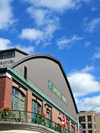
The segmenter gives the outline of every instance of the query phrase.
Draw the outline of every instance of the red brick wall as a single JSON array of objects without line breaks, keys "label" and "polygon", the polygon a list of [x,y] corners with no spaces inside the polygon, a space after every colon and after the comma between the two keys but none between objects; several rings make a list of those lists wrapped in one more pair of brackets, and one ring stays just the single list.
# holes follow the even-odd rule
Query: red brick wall
[{"label": "red brick wall", "polygon": [[[6,77],[4,78],[0,78],[0,108],[5,107],[11,107],[11,103],[12,97],[11,99],[12,91],[12,86],[14,86],[24,93],[25,97],[25,109],[26,111],[30,111],[31,113],[32,109],[32,99],[36,100],[41,106],[41,110],[44,111],[42,112],[46,114],[46,109],[48,108],[50,110],[51,114],[51,120],[55,122],[56,123],[61,123],[60,119],[58,117],[62,118],[61,119],[63,118],[63,114],[59,114],[59,111],[58,111],[54,108],[51,107],[51,108],[46,105],[45,107],[46,102],[45,101],[41,101],[31,94],[33,93],[28,90],[26,90],[22,87],[19,88],[17,84],[13,82],[12,81],[12,80]],[[68,123],[68,130],[71,131],[71,125],[72,125],[71,121],[67,121]],[[77,129],[77,126],[75,125],[73,125],[74,129],[74,133],[76,133]]]},{"label": "red brick wall", "polygon": [[12,96],[11,98],[12,92],[12,79],[6,78],[8,77],[2,77],[4,78],[0,78],[0,108],[6,107],[10,107],[11,109],[11,102]]},{"label": "red brick wall", "polygon": [[25,101],[26,112],[27,111],[33,112],[32,111],[32,94],[28,89],[27,91]]}]

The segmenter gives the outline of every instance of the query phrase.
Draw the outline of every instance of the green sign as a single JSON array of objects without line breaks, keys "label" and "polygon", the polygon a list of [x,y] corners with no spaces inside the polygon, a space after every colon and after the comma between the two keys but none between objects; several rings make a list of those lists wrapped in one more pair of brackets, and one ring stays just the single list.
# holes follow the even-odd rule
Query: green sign
[{"label": "green sign", "polygon": [[56,88],[50,80],[48,80],[48,88],[56,94],[66,105],[68,105],[68,101],[66,97],[57,89],[57,86]]}]

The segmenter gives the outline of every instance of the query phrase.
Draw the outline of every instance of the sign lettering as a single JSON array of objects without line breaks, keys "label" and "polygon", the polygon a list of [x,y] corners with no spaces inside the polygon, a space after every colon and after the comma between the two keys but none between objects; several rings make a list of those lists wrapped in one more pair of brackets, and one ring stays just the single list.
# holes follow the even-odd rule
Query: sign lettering
[{"label": "sign lettering", "polygon": [[67,99],[57,88],[57,86],[56,88],[50,80],[48,80],[48,88],[58,96],[66,105],[68,104],[68,100]]}]

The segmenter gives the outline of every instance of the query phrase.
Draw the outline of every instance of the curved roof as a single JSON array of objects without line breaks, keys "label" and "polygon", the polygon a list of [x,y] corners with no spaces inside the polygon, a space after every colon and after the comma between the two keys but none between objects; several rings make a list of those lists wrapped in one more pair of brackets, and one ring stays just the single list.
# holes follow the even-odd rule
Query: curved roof
[{"label": "curved roof", "polygon": [[53,57],[48,55],[42,54],[38,54],[34,55],[29,55],[22,58],[16,61],[8,67],[10,68],[14,68],[20,64],[24,62],[32,59],[41,58],[45,58],[49,60],[51,60],[58,64],[62,72],[65,79],[66,83],[68,86],[71,96],[73,100],[74,105],[77,113],[78,113],[78,111],[75,101],[71,88],[65,73],[61,64],[60,61]]}]

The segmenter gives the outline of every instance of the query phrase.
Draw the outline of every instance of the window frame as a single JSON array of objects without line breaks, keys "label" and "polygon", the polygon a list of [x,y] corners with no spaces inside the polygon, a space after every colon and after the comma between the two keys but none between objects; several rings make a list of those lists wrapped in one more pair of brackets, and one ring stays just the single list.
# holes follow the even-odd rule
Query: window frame
[{"label": "window frame", "polygon": [[[25,94],[24,96],[23,92],[21,92],[18,88],[14,87],[12,87],[12,101],[11,108],[14,110],[18,110],[25,111]],[[15,104],[15,99],[19,100],[18,101],[18,109],[16,109]],[[23,105],[23,109],[20,108],[21,104],[22,101]],[[18,92],[18,95],[14,94],[17,92]],[[13,91],[14,91],[14,92],[13,93]],[[13,104],[13,105],[12,106],[12,104]]]},{"label": "window frame", "polygon": [[88,122],[91,122],[92,120],[92,116],[90,115],[87,116]]},{"label": "window frame", "polygon": [[91,129],[92,127],[92,123],[88,123],[88,129]]},{"label": "window frame", "polygon": [[[32,99],[32,108],[32,112],[35,113],[40,114],[41,112],[41,106],[36,100]],[[36,110],[36,112],[33,111],[35,108]],[[33,104],[34,101],[35,104]],[[36,103],[36,107],[35,105]]]}]

